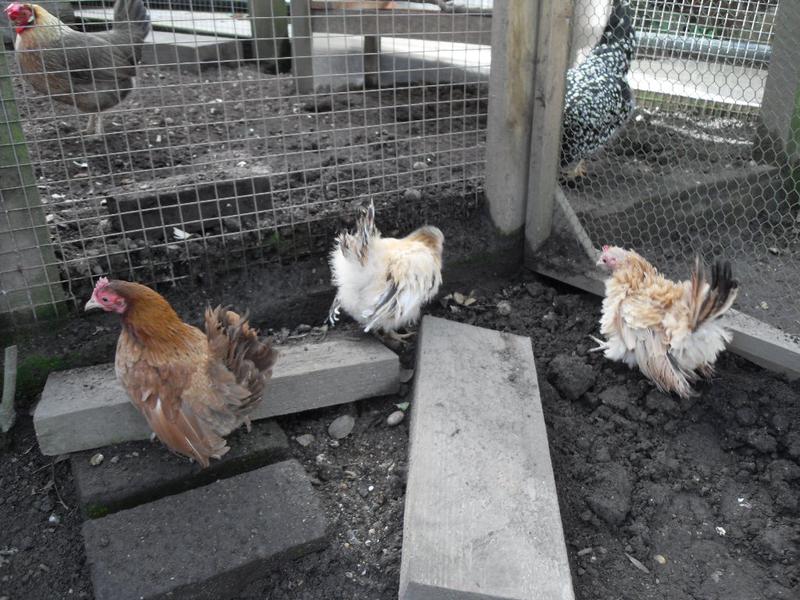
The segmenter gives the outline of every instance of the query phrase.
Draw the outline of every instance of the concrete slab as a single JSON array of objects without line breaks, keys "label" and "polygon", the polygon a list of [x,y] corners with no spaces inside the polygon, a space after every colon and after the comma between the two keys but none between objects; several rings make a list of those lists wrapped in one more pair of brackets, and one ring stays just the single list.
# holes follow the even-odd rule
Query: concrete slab
[{"label": "concrete slab", "polygon": [[425,316],[421,325],[412,408],[409,472],[406,499],[400,590],[400,600],[441,600],[457,598],[472,600],[573,600],[574,597],[530,339]]},{"label": "concrete slab", "polygon": [[[351,339],[342,337],[315,344],[302,344],[279,347],[280,354],[271,381],[264,394],[264,400],[250,418],[256,420],[395,393],[399,385],[399,357],[370,336]],[[65,454],[149,437],[150,431],[144,419],[129,401],[126,393],[116,379],[112,364],[51,373],[34,414],[34,424],[41,451],[46,455]]]},{"label": "concrete slab", "polygon": [[97,466],[90,465],[90,459],[97,454],[95,450],[76,453],[71,456],[71,465],[77,488],[79,504],[87,517],[95,518],[133,507],[207,484],[290,458],[287,436],[274,420],[255,423],[249,433],[243,427],[229,437],[230,451],[219,460],[215,460],[205,469],[183,457],[173,454],[159,442],[141,441],[100,448],[105,459]]},{"label": "concrete slab", "polygon": [[160,31],[152,31],[143,42],[141,63],[147,65],[193,67],[197,69],[205,63],[215,63],[235,61],[239,61],[242,56],[241,40],[230,38],[223,38],[198,34]]},{"label": "concrete slab", "polygon": [[150,600],[159,598],[203,600],[221,600],[233,598],[247,585],[258,579],[269,576],[270,570],[286,561],[323,548],[326,543],[326,525],[322,510],[304,470],[296,460],[276,464],[95,520],[84,522],[83,529],[87,558],[96,600]]}]

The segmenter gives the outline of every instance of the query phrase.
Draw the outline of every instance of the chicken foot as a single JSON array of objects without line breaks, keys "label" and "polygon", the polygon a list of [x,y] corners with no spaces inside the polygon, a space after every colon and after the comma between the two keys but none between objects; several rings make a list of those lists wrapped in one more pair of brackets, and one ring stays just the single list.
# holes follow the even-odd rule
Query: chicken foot
[{"label": "chicken foot", "polygon": [[591,353],[595,352],[604,351],[608,348],[608,343],[599,339],[595,336],[589,335],[588,337],[592,339],[599,346],[588,350]]}]

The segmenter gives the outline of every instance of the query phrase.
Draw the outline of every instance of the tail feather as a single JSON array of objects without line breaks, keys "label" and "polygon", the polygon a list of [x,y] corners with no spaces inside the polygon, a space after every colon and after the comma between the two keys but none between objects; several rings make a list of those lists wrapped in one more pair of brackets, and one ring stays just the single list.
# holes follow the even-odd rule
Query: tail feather
[{"label": "tail feather", "polygon": [[269,342],[259,341],[257,331],[249,326],[247,315],[242,316],[221,306],[214,309],[207,309],[205,317],[207,334],[211,350],[215,357],[225,364],[235,378],[237,383],[247,389],[251,395],[240,402],[237,411],[242,416],[246,415],[260,399],[265,386],[271,377],[273,368],[277,358],[277,353]]},{"label": "tail feather", "polygon": [[142,43],[150,31],[151,27],[151,21],[143,0],[116,0],[114,7],[114,24],[113,29],[117,31],[130,31],[130,43]]},{"label": "tail feather", "polygon": [[696,330],[705,323],[717,319],[730,309],[738,293],[738,282],[732,278],[732,269],[729,262],[717,260],[711,268],[711,279],[709,283],[707,271],[701,260],[697,256],[691,280],[692,332]]},{"label": "tail feather", "polygon": [[633,24],[633,19],[628,6],[628,0],[614,0],[614,5],[606,27],[598,44],[598,48],[603,45],[613,45],[622,47],[629,62],[633,54],[635,39],[635,30]]},{"label": "tail feather", "polygon": [[345,232],[341,233],[337,238],[337,243],[344,256],[351,259],[356,260],[362,265],[366,264],[369,254],[369,248],[371,239],[379,233],[375,225],[375,213],[374,202],[371,200],[367,208],[362,210],[362,214],[357,221],[355,230],[352,234]]}]

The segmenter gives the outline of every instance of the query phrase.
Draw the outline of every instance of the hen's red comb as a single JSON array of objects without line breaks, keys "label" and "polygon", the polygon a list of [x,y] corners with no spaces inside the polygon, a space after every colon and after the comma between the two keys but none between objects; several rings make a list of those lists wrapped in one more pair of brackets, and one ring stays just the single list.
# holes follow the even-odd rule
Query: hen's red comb
[{"label": "hen's red comb", "polygon": [[604,252],[609,250],[610,246],[608,245],[604,245],[603,244],[602,249]]},{"label": "hen's red comb", "polygon": [[106,287],[109,283],[109,281],[107,277],[100,277],[95,285],[95,289],[101,289]]}]

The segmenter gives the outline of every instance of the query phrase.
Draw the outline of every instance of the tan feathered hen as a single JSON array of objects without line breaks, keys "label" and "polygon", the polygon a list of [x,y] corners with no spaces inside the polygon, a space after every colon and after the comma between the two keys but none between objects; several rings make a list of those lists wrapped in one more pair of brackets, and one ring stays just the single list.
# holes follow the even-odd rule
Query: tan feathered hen
[{"label": "tan feathered hen", "polygon": [[365,332],[380,331],[396,339],[405,338],[396,331],[419,320],[421,307],[434,297],[442,282],[441,270],[444,236],[437,227],[423,226],[402,239],[384,238],[374,224],[375,210],[372,201],[358,221],[355,233],[344,232],[337,237],[330,259],[333,283],[337,286],[337,294],[329,313],[329,322],[334,325],[342,308],[364,327]]},{"label": "tan feathered hen", "polygon": [[158,438],[173,451],[194,459],[204,467],[208,467],[210,458],[219,458],[229,450],[224,437],[243,424],[249,426],[249,414],[261,402],[263,389],[270,378],[277,355],[269,343],[259,341],[257,331],[250,327],[246,319],[225,308],[207,309],[205,313],[205,333],[181,320],[166,300],[154,290],[137,283],[100,278],[84,310],[96,308],[121,314],[123,327],[117,346],[115,364],[116,375]]},{"label": "tan feathered hen", "polygon": [[137,62],[141,56],[143,42],[150,31],[151,24],[143,0],[116,0],[114,7],[114,22],[112,30],[101,32],[80,32],[69,27],[42,7],[32,3],[10,3],[5,11],[16,32],[15,48],[21,70],[29,84],[38,92],[60,102],[73,105],[82,112],[90,113],[89,125],[85,133],[98,135],[103,133],[102,118],[99,113],[115,106],[130,94],[133,88]]},{"label": "tan feathered hen", "polygon": [[606,341],[595,339],[600,345],[595,351],[602,351],[609,360],[626,362],[630,367],[636,366],[662,391],[675,393],[684,398],[694,395],[691,384],[701,377],[711,377],[716,359],[732,336],[717,320],[730,309],[738,293],[738,283],[733,280],[729,263],[717,261],[712,268],[710,282],[703,263],[697,258],[690,281],[674,282],[661,275],[653,266],[637,253],[617,247],[604,246],[598,265],[612,272],[605,284],[606,292],[602,306],[601,331]]}]

